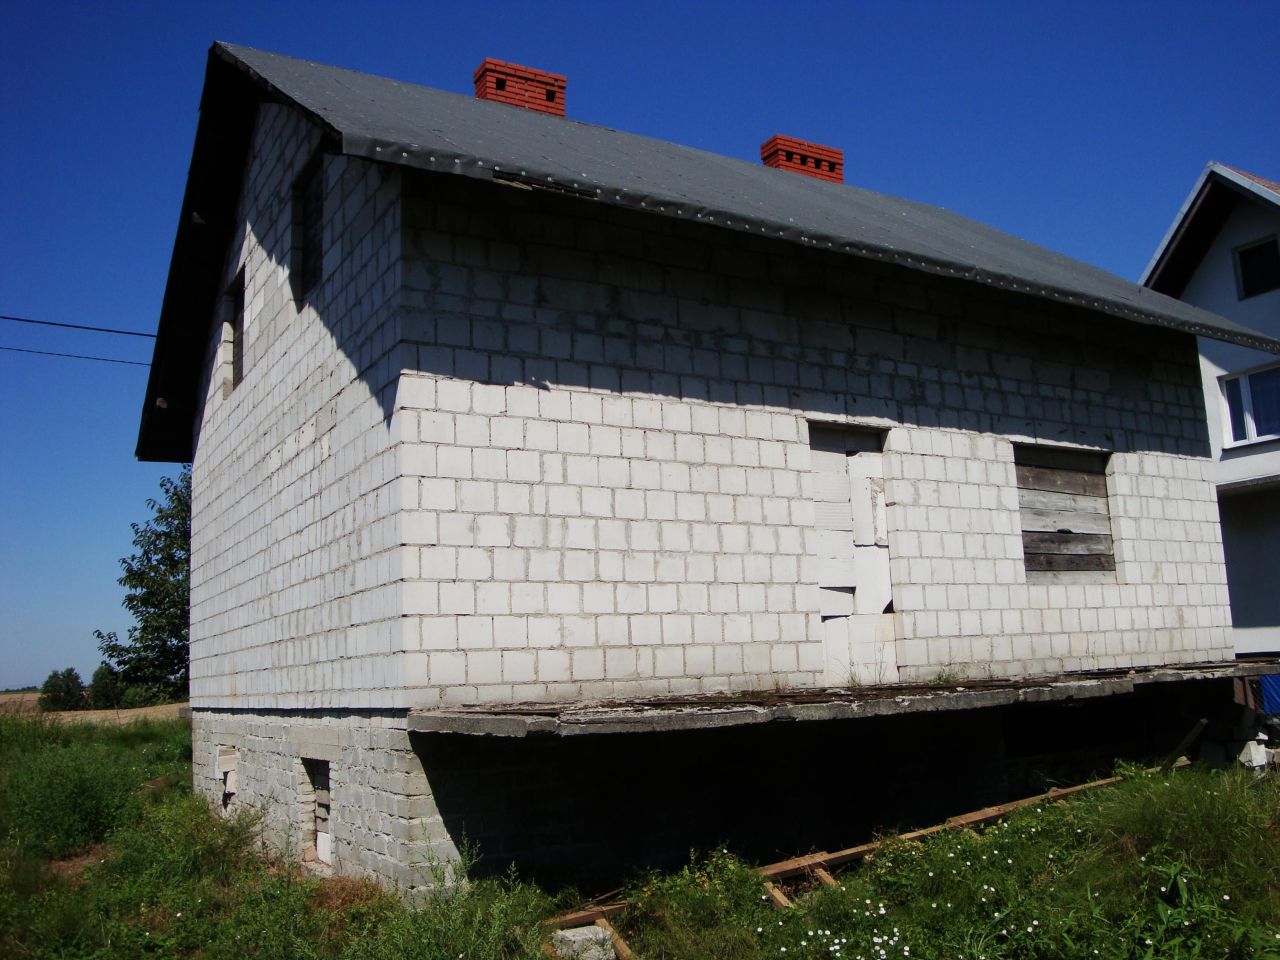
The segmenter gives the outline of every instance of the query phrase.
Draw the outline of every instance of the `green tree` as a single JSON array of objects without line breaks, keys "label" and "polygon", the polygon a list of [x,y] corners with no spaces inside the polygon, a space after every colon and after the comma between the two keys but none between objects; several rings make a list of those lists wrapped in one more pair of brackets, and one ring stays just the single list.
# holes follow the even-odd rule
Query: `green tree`
[{"label": "green tree", "polygon": [[123,603],[137,621],[123,641],[113,632],[94,631],[106,663],[118,670],[120,684],[128,688],[140,687],[152,692],[157,699],[180,699],[187,694],[188,668],[191,473],[188,466],[177,477],[161,479],[162,499],[146,501],[154,515],[143,525],[133,524],[135,554],[120,560],[124,573],[119,581],[128,591]]},{"label": "green tree", "polygon": [[47,711],[77,710],[85,708],[85,687],[77,671],[70,667],[62,671],[52,671],[42,686],[38,702],[40,709]]},{"label": "green tree", "polygon": [[104,662],[94,671],[88,690],[88,699],[91,709],[111,709],[119,706],[124,692],[124,687],[120,679],[119,672],[109,664]]}]

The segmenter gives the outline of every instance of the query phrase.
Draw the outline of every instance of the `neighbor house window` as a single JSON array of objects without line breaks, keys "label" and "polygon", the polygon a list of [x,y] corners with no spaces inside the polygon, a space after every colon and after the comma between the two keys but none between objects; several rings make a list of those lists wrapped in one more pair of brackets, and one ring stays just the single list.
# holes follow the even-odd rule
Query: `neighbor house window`
[{"label": "neighbor house window", "polygon": [[1221,379],[1227,411],[1232,442],[1241,443],[1267,439],[1280,438],[1280,364],[1258,370]]},{"label": "neighbor house window", "polygon": [[823,619],[883,613],[890,609],[891,591],[882,459],[884,432],[815,424],[809,426],[814,509],[819,551],[818,567],[821,610]]},{"label": "neighbor house window", "polygon": [[1014,457],[1018,491],[1025,566],[1029,579],[1051,579],[1062,573],[1115,571],[1115,561],[1107,492],[1106,471],[1109,455],[1105,453],[1026,445],[1014,445]]},{"label": "neighbor house window", "polygon": [[1280,288],[1280,243],[1275,236],[1234,249],[1234,254],[1239,296],[1241,300]]},{"label": "neighbor house window", "polygon": [[295,183],[292,202],[292,229],[293,261],[291,273],[294,298],[300,301],[314,288],[321,279],[323,259],[323,158],[318,155],[306,167]]}]

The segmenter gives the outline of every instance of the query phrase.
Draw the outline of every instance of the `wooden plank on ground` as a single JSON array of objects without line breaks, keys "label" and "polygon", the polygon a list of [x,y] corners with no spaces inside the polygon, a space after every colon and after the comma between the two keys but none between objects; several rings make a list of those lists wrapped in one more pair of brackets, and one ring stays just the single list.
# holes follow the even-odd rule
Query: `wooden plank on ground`
[{"label": "wooden plank on ground", "polygon": [[623,912],[630,907],[627,901],[620,901],[614,903],[595,906],[564,914],[547,921],[547,925],[554,929],[565,929],[593,924],[600,919],[607,919]]},{"label": "wooden plank on ground", "polygon": [[767,880],[764,883],[765,890],[771,902],[776,909],[784,910],[793,907],[792,902],[779,887]]},{"label": "wooden plank on ground", "polygon": [[1019,464],[1014,467],[1019,489],[1048,491],[1102,498],[1107,496],[1106,478],[1104,474],[1098,473],[1048,468]]},{"label": "wooden plank on ground", "polygon": [[617,960],[634,960],[634,953],[612,924],[607,919],[602,918],[595,920],[595,925],[609,933]]},{"label": "wooden plank on ground", "polygon": [[815,877],[825,886],[837,886],[838,882],[829,871],[822,867],[816,867],[813,872]]}]

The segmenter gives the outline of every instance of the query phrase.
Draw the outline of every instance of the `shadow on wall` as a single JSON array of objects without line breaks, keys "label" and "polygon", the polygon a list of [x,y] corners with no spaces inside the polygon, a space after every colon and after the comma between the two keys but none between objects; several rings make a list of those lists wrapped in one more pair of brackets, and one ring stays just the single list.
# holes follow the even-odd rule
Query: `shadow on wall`
[{"label": "shadow on wall", "polygon": [[722,730],[651,734],[508,739],[417,733],[412,738],[450,835],[478,846],[473,876],[494,875],[514,864],[521,877],[552,885],[574,883],[586,890],[604,889],[647,868],[673,868],[687,861],[690,853],[722,845],[754,862],[770,862],[817,849],[835,850],[862,842],[880,832],[924,826],[970,810],[1111,773],[1117,759],[1148,761],[1168,753],[1200,716],[1234,716],[1230,680],[1143,688],[1134,694],[1079,702],[827,722],[780,723]]},{"label": "shadow on wall", "polygon": [[[351,322],[348,314],[328,306],[319,313],[390,423],[396,404],[396,373],[401,369],[489,384],[580,388],[796,410],[805,414],[881,418],[907,425],[966,429],[1003,436],[1089,445],[1118,452],[1152,450],[1207,457],[1209,445],[1193,337],[1183,333],[1133,324],[1037,299],[713,227],[603,207],[581,198],[517,190],[455,176],[403,171],[402,284],[394,338]],[[343,243],[355,248],[367,223],[346,225]],[[331,294],[327,276],[315,303],[342,303]],[[275,250],[269,256],[286,263],[290,251]]]}]

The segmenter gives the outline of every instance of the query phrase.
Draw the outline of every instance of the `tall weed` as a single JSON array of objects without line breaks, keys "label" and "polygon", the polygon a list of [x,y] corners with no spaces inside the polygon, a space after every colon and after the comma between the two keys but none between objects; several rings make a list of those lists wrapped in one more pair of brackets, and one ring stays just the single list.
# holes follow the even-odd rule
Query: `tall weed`
[{"label": "tall weed", "polygon": [[36,853],[50,857],[61,857],[103,840],[120,821],[135,786],[115,768],[113,751],[104,745],[80,743],[45,747],[29,751],[8,775],[5,805],[12,826],[21,844]]}]

